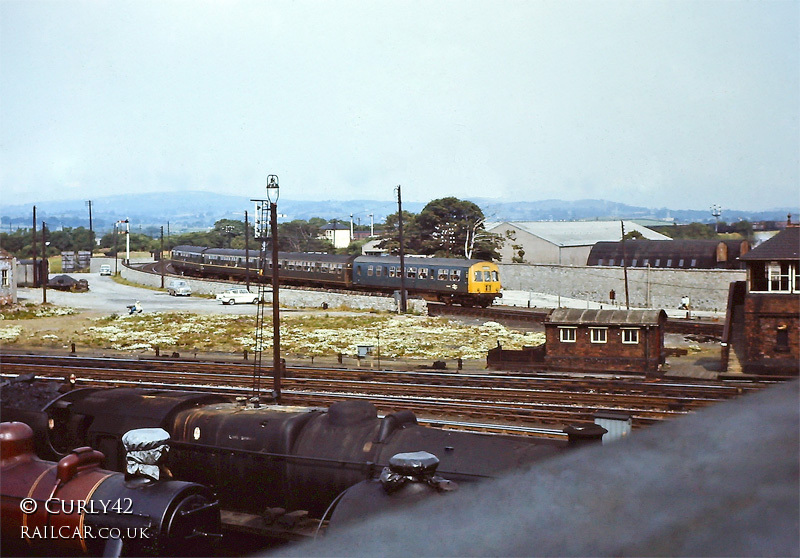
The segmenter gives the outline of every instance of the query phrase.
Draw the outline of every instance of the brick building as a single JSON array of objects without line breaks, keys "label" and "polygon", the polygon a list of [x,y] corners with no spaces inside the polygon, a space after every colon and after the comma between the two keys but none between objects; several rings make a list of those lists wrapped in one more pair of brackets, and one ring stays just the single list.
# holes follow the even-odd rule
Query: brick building
[{"label": "brick building", "polygon": [[769,374],[798,374],[800,370],[800,227],[794,225],[787,228],[740,258],[747,265],[747,280],[743,306],[743,311],[729,310],[729,315],[734,322],[732,326],[737,332],[732,339],[737,357],[743,372]]},{"label": "brick building", "polygon": [[499,347],[489,351],[488,365],[492,368],[562,371],[657,374],[665,360],[664,347],[664,337],[667,314],[662,310],[611,310],[558,308],[551,311],[544,321],[546,341],[544,346],[528,348],[518,351],[507,351]]}]

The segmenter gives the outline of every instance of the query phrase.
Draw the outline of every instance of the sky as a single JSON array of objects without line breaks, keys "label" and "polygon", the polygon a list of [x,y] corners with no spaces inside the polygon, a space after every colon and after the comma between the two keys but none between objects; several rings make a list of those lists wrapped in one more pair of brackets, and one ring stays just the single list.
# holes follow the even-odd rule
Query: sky
[{"label": "sky", "polygon": [[296,200],[394,199],[396,185],[402,185],[403,200],[424,202],[447,196],[514,201],[600,199],[650,207],[705,210],[714,205],[732,209],[761,210],[800,206],[800,1],[572,1],[508,0],[346,1],[0,0],[0,204],[18,204],[144,192],[197,190],[264,198],[267,174],[279,175],[281,197]]}]

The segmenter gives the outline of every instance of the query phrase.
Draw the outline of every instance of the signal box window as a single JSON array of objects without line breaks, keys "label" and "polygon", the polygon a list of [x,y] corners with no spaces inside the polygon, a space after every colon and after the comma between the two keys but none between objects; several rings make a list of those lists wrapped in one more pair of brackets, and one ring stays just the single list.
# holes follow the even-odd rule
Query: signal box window
[{"label": "signal box window", "polygon": [[607,343],[607,329],[603,328],[590,328],[590,337],[592,343]]},{"label": "signal box window", "polygon": [[576,335],[577,327],[560,327],[559,330],[560,341],[563,343],[576,343]]},{"label": "signal box window", "polygon": [[622,344],[638,344],[639,340],[639,329],[622,329]]}]

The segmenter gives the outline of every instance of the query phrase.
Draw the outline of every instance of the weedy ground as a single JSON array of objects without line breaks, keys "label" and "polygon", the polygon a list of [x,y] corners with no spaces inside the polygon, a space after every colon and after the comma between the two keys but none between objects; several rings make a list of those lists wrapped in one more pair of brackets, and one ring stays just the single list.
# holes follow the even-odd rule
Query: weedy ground
[{"label": "weedy ground", "polygon": [[[256,347],[255,318],[251,316],[204,315],[180,313],[149,313],[131,316],[125,315],[100,316],[47,305],[30,306],[4,310],[0,324],[0,341],[4,346],[20,348],[68,348],[72,342],[84,347],[125,352],[151,351],[158,347],[161,351],[227,353],[269,349],[272,345],[272,322],[265,322],[262,336],[264,347]],[[285,353],[305,357],[355,355],[359,345],[371,345],[379,349],[381,356],[388,358],[451,359],[485,359],[487,351],[500,343],[504,348],[513,349],[542,344],[545,339],[543,333],[515,331],[495,322],[472,325],[437,317],[366,313],[310,312],[283,316],[281,320],[281,347]]]}]

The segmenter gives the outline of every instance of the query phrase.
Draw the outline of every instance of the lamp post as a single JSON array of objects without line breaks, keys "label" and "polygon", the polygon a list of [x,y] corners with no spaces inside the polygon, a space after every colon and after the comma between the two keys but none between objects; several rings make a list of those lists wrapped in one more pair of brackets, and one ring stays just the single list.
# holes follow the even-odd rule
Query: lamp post
[{"label": "lamp post", "polygon": [[279,196],[279,181],[277,175],[268,175],[266,189],[270,210],[270,225],[272,240],[272,271],[273,315],[273,383],[276,401],[280,401],[281,392],[280,381],[282,374],[282,364],[280,356],[280,322],[279,299],[278,246],[277,213],[277,203]]}]

